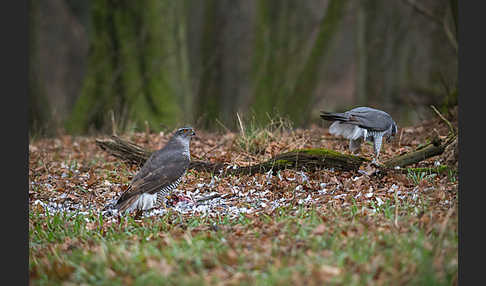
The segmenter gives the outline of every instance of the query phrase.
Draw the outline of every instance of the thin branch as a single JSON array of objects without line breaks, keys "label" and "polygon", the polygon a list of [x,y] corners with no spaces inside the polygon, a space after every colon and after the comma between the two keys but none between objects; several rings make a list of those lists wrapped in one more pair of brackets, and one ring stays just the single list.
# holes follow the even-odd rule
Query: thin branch
[{"label": "thin branch", "polygon": [[430,106],[439,117],[448,125],[450,133],[451,133],[454,137],[457,133],[455,129],[449,121],[437,110],[435,106],[432,105]]}]

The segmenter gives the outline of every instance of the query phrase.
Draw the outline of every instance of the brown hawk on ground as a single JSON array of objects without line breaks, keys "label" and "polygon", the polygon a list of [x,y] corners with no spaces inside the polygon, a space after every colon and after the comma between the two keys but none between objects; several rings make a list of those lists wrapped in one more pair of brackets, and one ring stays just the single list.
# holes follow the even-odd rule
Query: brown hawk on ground
[{"label": "brown hawk on ground", "polygon": [[132,180],[127,190],[122,193],[115,205],[116,209],[121,213],[135,211],[146,210],[161,206],[165,198],[170,192],[178,186],[189,166],[190,160],[190,154],[189,147],[191,137],[195,135],[194,130],[188,126],[177,130],[173,136],[163,148],[152,153],[140,170]]}]

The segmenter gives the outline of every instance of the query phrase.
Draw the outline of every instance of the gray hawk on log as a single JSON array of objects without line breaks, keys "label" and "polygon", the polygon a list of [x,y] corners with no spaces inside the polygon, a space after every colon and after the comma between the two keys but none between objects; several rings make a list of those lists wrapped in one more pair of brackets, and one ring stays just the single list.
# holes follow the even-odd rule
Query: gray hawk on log
[{"label": "gray hawk on log", "polygon": [[342,113],[334,113],[321,111],[320,117],[325,120],[334,121],[329,128],[329,132],[334,135],[340,135],[350,140],[349,145],[350,150],[354,153],[359,150],[364,139],[374,143],[374,148],[375,156],[373,159],[373,163],[377,163],[382,143],[382,139],[385,137],[388,144],[397,132],[397,126],[395,122],[389,114],[380,110],[368,107],[358,107]]},{"label": "gray hawk on log", "polygon": [[190,163],[190,138],[196,134],[191,127],[185,127],[177,130],[167,143],[163,148],[152,153],[139,171],[133,178],[127,190],[122,193],[115,205],[116,209],[121,213],[126,212],[148,210],[159,206],[163,203],[165,198],[170,192],[178,186],[187,170]]}]

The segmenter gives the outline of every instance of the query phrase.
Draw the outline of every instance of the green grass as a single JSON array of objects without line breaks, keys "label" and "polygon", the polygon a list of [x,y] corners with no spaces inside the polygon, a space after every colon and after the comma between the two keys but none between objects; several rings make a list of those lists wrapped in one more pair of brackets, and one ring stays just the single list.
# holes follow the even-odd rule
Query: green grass
[{"label": "green grass", "polygon": [[[451,218],[447,223],[446,231],[441,235],[438,223],[423,225],[417,222],[417,213],[428,215],[431,211],[424,202],[419,208],[408,206],[406,202],[400,204],[397,213],[395,201],[389,200],[380,206],[373,206],[377,212],[367,215],[365,208],[355,202],[348,208],[338,209],[310,207],[280,208],[269,214],[252,217],[242,215],[234,220],[223,216],[215,218],[185,217],[173,212],[160,217],[136,220],[131,217],[122,217],[120,222],[110,223],[95,214],[77,216],[30,212],[29,217],[29,268],[32,285],[59,285],[67,281],[74,284],[107,285],[213,285],[224,281],[242,285],[319,285],[323,283],[353,285],[387,284],[400,285],[451,285],[457,274],[457,218]],[[393,227],[396,213],[398,224],[402,226],[399,231]],[[323,224],[325,229],[317,231]]]},{"label": "green grass", "polygon": [[416,185],[420,184],[421,181],[426,180],[431,181],[437,174],[430,171],[415,171],[408,169],[407,172],[407,177]]},{"label": "green grass", "polygon": [[237,114],[239,134],[235,142],[238,150],[253,154],[263,154],[270,141],[275,139],[275,137],[279,137],[283,132],[292,130],[292,123],[288,120],[282,117],[278,117],[274,119],[268,116],[268,122],[264,124],[258,123],[254,114],[248,119],[244,120]]}]

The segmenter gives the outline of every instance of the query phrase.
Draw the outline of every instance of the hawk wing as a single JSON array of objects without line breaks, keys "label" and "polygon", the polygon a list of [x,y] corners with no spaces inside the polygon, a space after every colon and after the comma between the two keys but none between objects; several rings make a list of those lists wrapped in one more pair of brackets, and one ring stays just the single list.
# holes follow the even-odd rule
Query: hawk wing
[{"label": "hawk wing", "polygon": [[140,179],[145,177],[151,172],[166,162],[169,162],[174,159],[174,154],[170,152],[169,153],[165,147],[161,149],[153,152],[149,157],[137,174],[132,178],[131,184]]},{"label": "hawk wing", "polygon": [[392,123],[391,117],[385,112],[379,110],[363,107],[359,107],[346,112],[344,113],[348,115],[348,119],[346,122],[351,124],[358,125],[359,127],[374,131],[384,131],[389,129]]},{"label": "hawk wing", "polygon": [[177,181],[185,172],[189,164],[189,159],[182,155],[176,156],[164,156],[163,152],[158,154],[153,154],[146,163],[136,175],[133,179],[129,187],[120,197],[117,202],[117,206],[133,197],[145,193],[153,194]]}]

